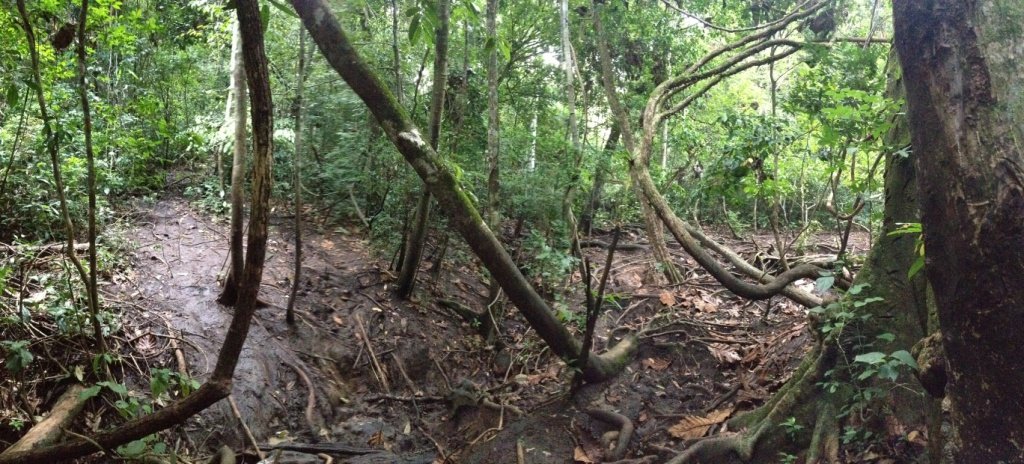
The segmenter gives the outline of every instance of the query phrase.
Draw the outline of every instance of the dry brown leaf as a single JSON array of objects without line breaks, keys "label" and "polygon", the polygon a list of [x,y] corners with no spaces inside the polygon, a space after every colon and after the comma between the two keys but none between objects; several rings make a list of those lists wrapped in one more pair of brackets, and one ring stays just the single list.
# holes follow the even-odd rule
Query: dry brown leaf
[{"label": "dry brown leaf", "polygon": [[386,443],[382,431],[378,431],[370,437],[367,443],[370,447],[379,448],[387,448]]},{"label": "dry brown leaf", "polygon": [[664,370],[669,366],[671,362],[667,360],[655,358],[646,358],[641,361],[643,367],[655,370],[656,371],[660,371]]},{"label": "dry brown leaf", "polygon": [[707,346],[713,357],[721,363],[726,365],[735,363],[741,361],[741,356],[733,349],[729,345],[721,343],[712,343],[707,345]]},{"label": "dry brown leaf", "polygon": [[685,416],[675,425],[668,429],[669,434],[675,438],[684,439],[691,439],[700,438],[704,436],[712,426],[720,423],[727,419],[732,413],[733,409],[729,408],[714,411],[705,416],[697,416],[691,415]]},{"label": "dry brown leaf", "polygon": [[675,297],[669,291],[664,291],[659,294],[659,299],[663,305],[668,306],[672,306],[676,304]]},{"label": "dry brown leaf", "polygon": [[580,446],[576,446],[574,450],[573,457],[574,463],[594,464],[594,462],[586,453]]}]

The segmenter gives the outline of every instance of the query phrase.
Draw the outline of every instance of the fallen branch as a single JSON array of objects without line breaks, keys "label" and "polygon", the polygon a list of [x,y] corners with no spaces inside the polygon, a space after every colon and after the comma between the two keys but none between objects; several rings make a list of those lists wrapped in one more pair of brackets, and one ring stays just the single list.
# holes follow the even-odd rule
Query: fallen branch
[{"label": "fallen branch", "polygon": [[295,364],[282,360],[288,366],[297,373],[306,386],[308,392],[306,409],[305,410],[305,417],[315,437],[319,432],[319,426],[314,419],[314,410],[316,403],[316,396],[315,389],[310,379],[306,373],[302,368]]},{"label": "fallen branch", "polygon": [[85,388],[82,384],[73,384],[59,397],[47,417],[28,430],[26,434],[0,455],[7,455],[14,452],[25,451],[33,448],[46,446],[57,441],[62,436],[62,431],[77,415],[87,401],[80,398]]},{"label": "fallen branch", "polygon": [[[236,418],[238,419],[241,427],[246,437],[254,447],[261,460],[266,459],[265,455],[257,443],[253,434],[242,416],[237,404],[232,395],[228,395],[228,401],[231,409]],[[223,455],[226,448],[226,446],[221,448],[220,454]],[[233,458],[233,452],[232,454],[232,460]]]}]

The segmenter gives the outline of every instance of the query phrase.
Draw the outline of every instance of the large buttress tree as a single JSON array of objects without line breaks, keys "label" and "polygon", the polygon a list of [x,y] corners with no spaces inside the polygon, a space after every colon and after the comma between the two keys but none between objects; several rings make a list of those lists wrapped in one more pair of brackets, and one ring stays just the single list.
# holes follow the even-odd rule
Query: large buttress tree
[{"label": "large buttress tree", "polygon": [[927,252],[926,275],[933,286],[948,368],[947,393],[951,400],[956,462],[1024,462],[1024,358],[1024,338],[1019,331],[1024,325],[1024,189],[1024,80],[1024,32],[1024,4],[1014,0],[895,0],[894,5],[895,36],[906,80],[910,122],[922,201],[922,224]]}]

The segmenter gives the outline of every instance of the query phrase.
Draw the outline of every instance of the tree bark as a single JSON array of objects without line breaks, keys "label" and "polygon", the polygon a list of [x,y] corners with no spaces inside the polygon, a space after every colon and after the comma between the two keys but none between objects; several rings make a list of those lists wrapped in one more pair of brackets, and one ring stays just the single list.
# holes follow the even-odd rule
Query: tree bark
[{"label": "tree bark", "polygon": [[[580,345],[554,316],[551,309],[520,272],[504,248],[484,222],[469,196],[461,186],[453,171],[423,139],[409,117],[373,71],[358,54],[323,0],[290,0],[328,62],[364,102],[375,116],[389,138],[425,183],[448,218],[450,225],[457,230],[532,327],[558,357],[570,363],[579,357]],[[636,350],[636,338],[628,337],[601,356],[590,355],[584,375],[588,381],[599,381],[616,375]]]},{"label": "tree bark", "polygon": [[[638,149],[633,134],[628,111],[619,100],[615,84],[609,49],[600,16],[601,4],[596,0],[593,3],[593,22],[598,42],[598,53],[601,70],[601,80],[616,123],[620,126],[623,142],[632,159],[630,165],[646,161],[645,157],[639,155]],[[630,173],[642,211],[649,241],[656,261],[660,264],[663,272],[670,284],[677,284],[682,282],[682,276],[672,260],[665,244],[662,227],[651,204],[640,189],[640,180],[637,175],[637,169],[630,169]]]},{"label": "tree bark", "polygon": [[1024,288],[1019,281],[1024,273],[1024,150],[1019,143],[1024,137],[1021,121],[1024,116],[1024,95],[1021,82],[1024,41],[1020,26],[1024,18],[1024,5],[1011,0],[939,0],[917,1],[894,0],[895,43],[903,65],[915,158],[919,174],[918,182],[922,195],[922,224],[927,252],[926,274],[933,287],[949,373],[946,391],[951,400],[956,462],[1024,462],[1024,397],[1020,393],[1024,380],[1024,339],[1018,332],[1024,325]]},{"label": "tree bark", "polygon": [[217,301],[227,306],[234,306],[237,301],[239,284],[238,277],[242,274],[244,265],[244,217],[245,213],[244,202],[245,159],[247,144],[246,117],[246,95],[247,89],[240,31],[240,25],[236,24],[233,32],[231,58],[231,84],[234,103],[234,131],[233,158],[231,176],[231,218],[229,247],[230,265],[223,289]]},{"label": "tree bark", "polygon": [[[449,0],[440,0],[437,6],[439,23],[435,33],[435,53],[429,125],[429,139],[431,148],[436,151],[438,147],[444,106],[447,78],[447,60],[449,29]],[[407,238],[407,243],[396,285],[396,294],[403,299],[408,299],[412,294],[425,245],[431,209],[431,194],[425,187],[418,201],[413,228]]]},{"label": "tree bark", "polygon": [[299,41],[298,60],[296,72],[296,96],[293,103],[294,133],[293,174],[294,218],[294,270],[292,283],[286,309],[286,323],[295,324],[294,309],[301,277],[302,259],[302,185],[301,178],[302,161],[303,101],[304,85],[306,70],[306,32],[300,25],[299,30]]},{"label": "tree bark", "polygon": [[486,15],[486,31],[487,39],[492,45],[487,53],[487,89],[488,117],[486,150],[489,170],[487,181],[488,204],[487,211],[487,223],[493,230],[497,230],[500,225],[500,172],[499,168],[500,152],[500,124],[498,102],[498,83],[499,79],[498,62],[498,40],[496,24],[499,0],[487,0]]}]

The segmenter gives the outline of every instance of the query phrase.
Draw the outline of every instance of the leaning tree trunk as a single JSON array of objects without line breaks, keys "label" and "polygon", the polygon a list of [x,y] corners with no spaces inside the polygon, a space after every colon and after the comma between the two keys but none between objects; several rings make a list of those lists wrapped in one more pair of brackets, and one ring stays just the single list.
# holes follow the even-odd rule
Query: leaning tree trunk
[{"label": "leaning tree trunk", "polygon": [[[841,424],[838,414],[849,406],[856,389],[876,385],[855,379],[860,367],[851,360],[864,351],[888,353],[910,349],[928,333],[928,312],[924,280],[920,275],[908,278],[908,270],[916,258],[915,237],[908,235],[888,235],[903,223],[916,222],[918,217],[914,162],[899,153],[888,154],[884,186],[885,200],[883,228],[854,284],[866,286],[859,295],[846,295],[812,320],[816,343],[788,382],[760,408],[731,420],[728,429],[745,431],[736,435],[715,437],[699,442],[676,457],[670,463],[713,462],[776,463],[781,452],[803,455],[805,462],[837,462]],[[890,415],[909,429],[922,425],[935,401],[925,395],[917,383],[911,380],[910,389],[894,388],[891,395],[870,406],[878,415]],[[821,336],[821,325],[832,321],[839,310],[852,311],[855,316],[838,337],[834,335]],[[888,138],[890,147],[905,144],[909,136],[903,119],[896,119]],[[803,427],[798,430],[779,425],[790,418]],[[840,387],[834,392],[824,389],[825,382],[836,382]],[[883,299],[857,307],[854,302],[864,302],[869,296]],[[865,421],[862,427],[869,427],[880,422]],[[869,348],[855,348],[866,342],[873,343]],[[893,85],[891,92],[898,92],[899,82]]]},{"label": "leaning tree trunk", "polygon": [[231,58],[231,85],[235,111],[233,117],[234,131],[233,158],[231,176],[231,218],[229,247],[230,265],[227,278],[218,300],[222,305],[233,306],[237,303],[239,286],[238,277],[243,274],[244,260],[243,238],[244,234],[244,194],[245,160],[247,140],[246,133],[246,95],[247,89],[241,42],[240,25],[236,25],[233,32]]},{"label": "leaning tree trunk", "polygon": [[947,393],[951,399],[956,462],[1024,462],[1024,357],[1024,339],[1019,332],[1024,325],[1024,191],[1024,126],[1024,86],[1022,80],[1024,53],[1024,7],[1019,1],[1009,0],[894,1],[895,36],[906,79],[910,122],[921,191],[922,223],[927,253],[926,275],[933,286],[948,371]]},{"label": "leaning tree trunk", "polygon": [[[423,139],[408,115],[365,61],[359,56],[324,0],[290,0],[327,61],[364,102],[377,119],[391,141],[424,182],[448,218],[449,224],[460,234],[530,325],[547,344],[553,353],[568,363],[575,362],[580,355],[580,344],[554,316],[553,311],[522,274],[507,252],[487,225],[453,171]],[[584,374],[586,381],[602,381],[621,371],[636,349],[636,337],[627,337],[602,355],[589,355]]]}]

